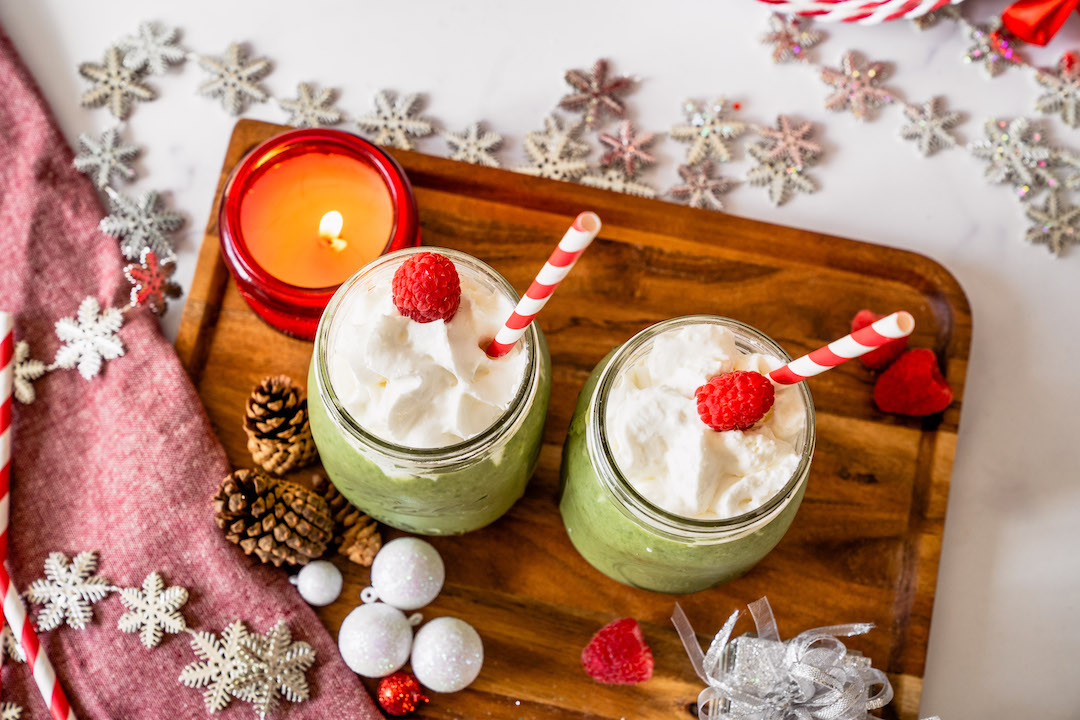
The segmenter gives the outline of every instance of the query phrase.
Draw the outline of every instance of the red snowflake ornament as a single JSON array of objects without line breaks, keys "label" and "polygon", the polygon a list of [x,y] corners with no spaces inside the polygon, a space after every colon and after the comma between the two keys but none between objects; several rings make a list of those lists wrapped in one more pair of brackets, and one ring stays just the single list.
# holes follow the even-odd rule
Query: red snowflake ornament
[{"label": "red snowflake ornament", "polygon": [[618,98],[630,90],[634,82],[632,78],[625,76],[618,76],[608,80],[608,62],[602,58],[594,64],[591,73],[587,74],[580,70],[570,70],[565,75],[565,79],[577,92],[564,96],[559,106],[570,111],[583,111],[585,125],[591,129],[596,128],[606,112],[616,117],[622,117],[625,112],[625,104]]},{"label": "red snowflake ornament", "polygon": [[142,250],[139,262],[127,264],[124,269],[125,276],[132,286],[130,300],[131,307],[144,305],[160,316],[167,309],[167,298],[175,298],[181,295],[181,287],[170,279],[175,270],[175,262],[171,260],[160,261],[156,253],[147,247]]}]

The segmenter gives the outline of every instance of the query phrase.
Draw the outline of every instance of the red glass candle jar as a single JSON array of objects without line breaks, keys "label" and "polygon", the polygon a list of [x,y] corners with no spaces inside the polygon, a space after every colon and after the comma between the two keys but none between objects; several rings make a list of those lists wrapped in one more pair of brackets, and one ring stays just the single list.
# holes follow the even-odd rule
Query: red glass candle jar
[{"label": "red glass candle jar", "polygon": [[421,244],[415,199],[408,178],[395,160],[371,143],[347,132],[325,129],[306,129],[286,132],[258,145],[236,166],[225,185],[219,213],[219,233],[223,256],[243,297],[261,318],[277,329],[300,339],[313,340],[322,312],[341,283],[380,254]]}]

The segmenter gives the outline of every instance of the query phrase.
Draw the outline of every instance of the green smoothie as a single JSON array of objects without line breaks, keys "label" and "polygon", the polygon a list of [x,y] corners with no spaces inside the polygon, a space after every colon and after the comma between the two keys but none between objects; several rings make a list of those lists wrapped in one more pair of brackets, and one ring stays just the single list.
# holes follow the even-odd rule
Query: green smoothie
[{"label": "green smoothie", "polygon": [[[596,394],[609,391],[612,372],[603,382],[604,369],[623,360],[640,335],[604,358],[595,368],[581,391],[562,456],[560,509],[570,540],[581,555],[600,572],[627,585],[663,593],[691,593],[737,578],[749,570],[777,545],[791,524],[804,494],[814,442],[814,417],[809,392],[802,386],[808,410],[801,460],[794,475],[781,491],[764,505],[740,516],[718,520],[701,520],[674,515],[652,504],[627,482],[595,433],[604,432],[604,424],[599,421]],[[788,361],[781,348],[746,326],[733,326],[739,332],[758,334],[754,341],[765,341],[772,352]],[[641,334],[662,332],[665,322]],[[749,349],[761,353],[761,345]]]},{"label": "green smoothie", "polygon": [[[520,384],[507,409],[489,427],[452,445],[439,447],[407,447],[375,434],[352,416],[333,387],[327,359],[333,348],[330,328],[337,303],[332,301],[321,323],[308,376],[310,425],[324,468],[337,489],[356,506],[383,523],[408,532],[433,535],[458,534],[481,528],[498,519],[521,497],[538,461],[549,398],[551,377],[550,358],[545,339],[534,323],[521,340],[525,361]],[[450,256],[461,274],[485,275],[491,286],[506,294],[509,307],[518,301],[513,289],[493,270],[471,257],[439,248],[438,252]],[[393,263],[397,256],[419,251],[409,250],[387,256]],[[356,282],[355,278],[342,287],[347,294]],[[363,292],[362,284],[351,291]]]}]

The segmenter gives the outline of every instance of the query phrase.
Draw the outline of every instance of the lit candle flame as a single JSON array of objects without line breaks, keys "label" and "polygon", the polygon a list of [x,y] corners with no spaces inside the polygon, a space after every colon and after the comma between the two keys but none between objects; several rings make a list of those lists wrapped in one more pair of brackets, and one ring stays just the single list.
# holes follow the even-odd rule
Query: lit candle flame
[{"label": "lit candle flame", "polygon": [[346,243],[340,236],[343,226],[343,217],[339,211],[329,211],[322,218],[319,225],[319,234],[322,239],[328,242],[331,249],[339,251],[345,248]]}]

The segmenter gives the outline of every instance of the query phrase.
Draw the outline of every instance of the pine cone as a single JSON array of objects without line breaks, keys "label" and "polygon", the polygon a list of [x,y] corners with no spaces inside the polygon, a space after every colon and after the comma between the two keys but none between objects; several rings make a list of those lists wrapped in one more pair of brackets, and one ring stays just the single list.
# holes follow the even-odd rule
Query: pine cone
[{"label": "pine cone", "polygon": [[273,478],[257,470],[241,469],[226,476],[213,500],[217,525],[225,531],[228,540],[239,545],[245,554],[257,556],[260,561],[279,567],[283,564],[304,565],[324,554],[333,533],[333,522],[326,502],[320,495],[294,483]]},{"label": "pine cone", "polygon": [[365,567],[370,566],[382,543],[377,524],[374,520],[351,504],[326,477],[316,474],[312,479],[314,488],[327,502],[330,514],[334,521],[334,545],[353,562]]},{"label": "pine cone", "polygon": [[309,427],[306,397],[303,390],[289,377],[283,375],[267,377],[253,389],[246,405],[244,428],[248,436],[248,449],[256,463],[269,472],[281,475],[294,469],[304,467],[315,460],[317,452]]}]

